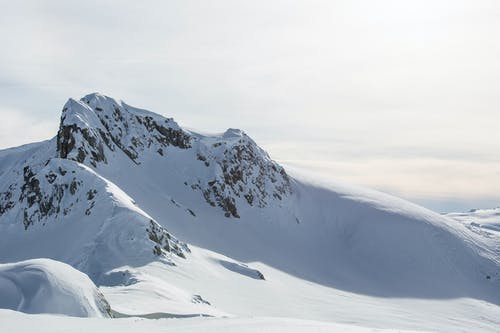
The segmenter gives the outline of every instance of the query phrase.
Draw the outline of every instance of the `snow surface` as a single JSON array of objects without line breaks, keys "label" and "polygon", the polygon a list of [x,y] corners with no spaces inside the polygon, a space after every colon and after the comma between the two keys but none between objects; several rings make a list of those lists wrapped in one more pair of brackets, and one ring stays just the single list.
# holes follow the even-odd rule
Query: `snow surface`
[{"label": "snow surface", "polygon": [[110,320],[90,318],[85,319],[66,317],[57,317],[45,315],[28,315],[6,310],[0,310],[0,320],[3,329],[8,332],[32,332],[35,326],[37,332],[44,333],[62,332],[66,333],[81,332],[108,332],[112,333],[143,332],[173,332],[177,333],[204,332],[208,333],[239,332],[261,332],[276,333],[287,332],[291,333],[302,332],[357,333],[393,333],[397,332],[404,333],[410,333],[410,331],[392,330],[382,330],[325,322],[284,318],[210,318],[170,319],[150,320],[139,318],[116,319]]},{"label": "snow surface", "polygon": [[[58,139],[0,152],[0,262],[10,262],[44,256],[68,263],[89,275],[109,301],[116,317],[139,316],[146,318],[185,318],[164,322],[182,325],[206,325],[214,328],[247,326],[256,330],[306,324],[315,319],[314,328],[333,331],[341,329],[330,322],[382,329],[407,329],[447,332],[465,331],[494,332],[500,329],[500,242],[492,216],[471,222],[470,217],[444,216],[397,198],[375,191],[332,182],[288,168],[284,177],[278,165],[241,130],[230,129],[223,134],[211,135],[184,130],[173,121],[99,94],[90,94],[78,101],[71,101],[65,106],[63,125],[83,127],[63,135],[74,135],[74,146],[69,138],[67,156],[61,159]],[[33,192],[16,202],[33,184],[33,178],[38,178],[43,198],[76,179],[80,183],[72,195],[65,191],[58,205],[69,213],[40,214],[40,206],[30,204],[41,197]],[[168,231],[168,245],[178,247],[182,256],[169,252],[155,255],[155,237],[148,233],[151,221]],[[214,185],[222,198],[230,197],[237,211],[238,219],[216,201]],[[170,129],[166,137],[151,124],[152,120]],[[139,325],[161,325],[163,320],[151,323],[138,319]],[[34,173],[28,178],[23,170],[27,165]],[[90,190],[96,190],[95,199],[87,199]],[[25,231],[24,212],[30,217]],[[60,319],[61,328],[72,324]],[[119,319],[117,323],[131,323],[130,319]],[[235,170],[243,164],[245,173]],[[200,314],[205,318],[186,319]],[[60,167],[68,171],[63,175],[58,171]],[[244,196],[254,194],[254,202]]]},{"label": "snow surface", "polygon": [[[446,216],[459,222],[472,233],[475,243],[480,244],[478,248],[482,255],[494,259],[500,257],[500,208],[493,209],[472,209],[471,211],[464,213],[451,213]],[[494,272],[483,272],[488,278],[490,280],[500,280],[500,275],[498,271]]]},{"label": "snow surface", "polygon": [[[93,283],[86,275],[66,264],[48,259],[34,259],[12,264],[0,264],[0,308],[9,309],[33,314],[40,313],[49,313],[80,317],[109,317],[109,305]],[[5,329],[2,319],[2,331]]]},{"label": "snow surface", "polygon": [[[186,309],[162,294],[164,290],[169,290],[171,286],[197,294],[210,303],[212,308],[226,313],[223,315],[236,318],[253,317],[281,317],[332,322],[383,329],[391,328],[445,332],[467,331],[482,332],[496,332],[500,326],[498,306],[484,301],[466,298],[444,299],[389,298],[358,294],[333,288],[299,278],[264,264],[256,262],[247,263],[248,267],[258,270],[265,276],[265,280],[254,279],[226,268],[220,261],[236,261],[221,254],[191,246],[192,252],[188,261],[180,262],[177,266],[169,268],[155,262],[140,268],[139,282],[128,286],[112,287],[100,287],[103,293],[115,311],[139,316],[155,314],[154,318],[171,317],[175,315],[194,315],[193,309]],[[207,311],[199,314],[210,315]]]}]

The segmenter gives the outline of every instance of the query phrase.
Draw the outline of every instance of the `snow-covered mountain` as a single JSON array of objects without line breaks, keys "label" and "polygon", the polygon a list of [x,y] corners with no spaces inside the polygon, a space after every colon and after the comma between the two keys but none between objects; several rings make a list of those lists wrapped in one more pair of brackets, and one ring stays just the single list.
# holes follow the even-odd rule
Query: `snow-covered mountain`
[{"label": "snow-covered mountain", "polygon": [[[498,326],[500,298],[500,259],[498,234],[486,239],[469,226],[402,200],[374,191],[330,183],[323,179],[311,179],[291,169],[285,170],[241,130],[230,129],[221,134],[207,135],[184,129],[173,120],[99,94],[90,94],[79,100],[70,99],[63,107],[59,131],[52,140],[0,151],[0,263],[43,257],[62,261],[89,275],[105,294],[116,316],[145,315],[152,317],[205,315],[216,316],[271,316],[356,323],[370,327],[452,330],[462,324],[485,330]],[[471,318],[466,312],[472,305],[486,322]],[[430,321],[437,306],[444,315]],[[461,322],[453,313],[459,313],[465,320]]]},{"label": "snow-covered mountain", "polygon": [[238,206],[245,203],[251,206],[265,207],[272,198],[279,200],[290,194],[290,182],[283,168],[274,162],[245,134],[239,130],[230,129],[220,136],[208,137],[183,130],[173,119],[168,119],[147,111],[138,109],[110,98],[96,94],[83,97],[80,101],[70,99],[63,108],[60,127],[57,137],[57,152],[59,157],[72,160],[98,168],[98,164],[110,165],[115,168],[118,159],[128,157],[128,162],[137,165],[146,164],[155,158],[156,167],[165,167],[163,161],[182,163],[184,167],[191,167],[190,173],[185,172],[184,179],[188,186],[199,191],[210,205],[221,207],[226,216],[239,217]]}]

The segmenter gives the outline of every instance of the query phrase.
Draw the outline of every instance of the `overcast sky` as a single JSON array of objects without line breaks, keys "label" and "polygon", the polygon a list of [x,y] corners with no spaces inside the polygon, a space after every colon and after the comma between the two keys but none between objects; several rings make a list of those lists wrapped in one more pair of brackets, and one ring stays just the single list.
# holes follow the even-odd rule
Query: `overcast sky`
[{"label": "overcast sky", "polygon": [[375,188],[409,199],[439,211],[459,210],[500,205],[500,1],[421,0],[267,1],[5,1],[0,2],[0,149],[55,136],[62,106],[68,97],[79,97],[96,91],[176,119],[183,126],[216,132],[232,127],[243,129],[268,151],[272,157],[285,164],[313,169],[331,178]]}]

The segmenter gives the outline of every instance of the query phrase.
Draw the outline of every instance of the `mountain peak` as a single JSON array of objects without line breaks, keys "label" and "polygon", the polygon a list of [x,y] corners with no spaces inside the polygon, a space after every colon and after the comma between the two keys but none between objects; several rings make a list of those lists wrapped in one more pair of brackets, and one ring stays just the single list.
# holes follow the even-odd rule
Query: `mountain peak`
[{"label": "mountain peak", "polygon": [[87,104],[92,104],[100,102],[101,103],[105,102],[114,103],[120,106],[123,102],[107,95],[103,94],[99,92],[94,92],[86,95],[80,98],[80,101],[84,102]]},{"label": "mountain peak", "polygon": [[242,137],[246,136],[246,133],[243,131],[239,129],[230,128],[226,130],[223,135],[223,138],[227,138]]},{"label": "mountain peak", "polygon": [[112,99],[112,98],[106,95],[102,94],[98,92],[95,92],[88,94],[81,98],[81,100],[91,100],[103,98],[106,99]]},{"label": "mountain peak", "polygon": [[93,110],[98,113],[107,110],[105,109],[110,109],[119,108],[124,106],[122,101],[113,98],[96,92],[86,95],[79,100],[86,104]]},{"label": "mountain peak", "polygon": [[189,184],[191,189],[201,192],[204,198],[210,205],[222,207],[227,217],[239,217],[238,205],[246,205],[264,207],[272,199],[280,200],[291,192],[290,182],[283,168],[269,158],[266,152],[241,130],[232,128],[225,131],[222,136],[206,137],[184,130],[172,119],[128,105],[124,102],[98,93],[93,93],[83,97],[78,101],[71,99],[64,105],[57,141],[58,157],[73,160],[95,168],[103,164],[118,163],[121,169],[128,159],[137,165],[145,163],[157,163],[162,168],[178,168],[181,162],[183,168],[189,167],[197,171],[190,175],[185,175],[184,184]]},{"label": "mountain peak", "polygon": [[83,97],[78,101],[70,98],[63,108],[60,127],[57,138],[59,157],[76,160],[81,163],[87,162],[95,168],[99,162],[107,162],[106,150],[113,152],[123,151],[134,163],[139,164],[140,153],[153,147],[158,152],[162,152],[164,148],[171,145],[181,148],[186,148],[190,146],[191,137],[176,123],[171,119],[166,118],[148,111],[135,108],[113,98],[97,93],[93,93]]},{"label": "mountain peak", "polygon": [[61,118],[61,126],[66,125],[76,125],[82,128],[96,128],[103,127],[99,119],[96,115],[93,109],[86,104],[80,100],[78,101],[70,97],[63,107]]}]

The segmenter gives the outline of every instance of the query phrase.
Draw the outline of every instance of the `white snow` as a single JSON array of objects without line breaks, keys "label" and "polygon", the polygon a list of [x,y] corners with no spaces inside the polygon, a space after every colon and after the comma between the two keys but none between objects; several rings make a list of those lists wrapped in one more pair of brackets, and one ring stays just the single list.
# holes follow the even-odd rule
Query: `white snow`
[{"label": "white snow", "polygon": [[[240,218],[227,218],[220,206],[211,207],[198,187],[215,180],[224,181],[222,166],[230,151],[240,144],[251,144],[256,159],[272,168],[273,162],[243,131],[231,129],[220,135],[206,135],[180,130],[192,137],[192,148],[184,149],[171,145],[161,146],[155,139],[159,131],[147,132],[136,117],[147,116],[175,130],[181,128],[173,121],[98,94],[91,94],[70,105],[67,122],[91,128],[97,139],[104,137],[99,131],[107,131],[123,141],[115,146],[103,146],[104,160],[92,164],[87,156],[83,164],[57,157],[55,140],[0,152],[0,205],[10,187],[15,200],[21,195],[21,185],[12,187],[13,180],[23,183],[23,168],[29,164],[37,176],[43,193],[54,193],[54,184],[62,186],[75,178],[81,183],[73,195],[65,195],[61,203],[70,212],[37,220],[24,231],[23,210],[37,217],[36,206],[30,206],[27,197],[22,205],[0,214],[0,262],[10,262],[43,256],[66,262],[88,274],[100,287],[116,316],[140,316],[144,318],[185,318],[153,321],[129,318],[110,321],[87,321],[88,327],[130,330],[176,328],[187,331],[203,328],[217,330],[284,330],[295,326],[300,331],[368,331],[372,329],[406,329],[448,332],[464,331],[493,332],[500,329],[500,253],[497,212],[443,216],[408,202],[376,191],[335,183],[288,168],[291,188],[280,198],[271,195],[282,183],[274,174],[263,176],[251,164],[246,168],[250,176],[233,189],[225,186],[224,194],[233,195]],[[159,257],[153,254],[154,242],[146,232],[151,219],[171,231],[171,244],[182,244],[176,240],[186,241],[191,249],[184,259],[169,253]],[[249,205],[242,195],[248,191],[258,192],[257,180],[262,182],[266,195],[262,195],[263,205]],[[44,322],[50,318],[65,328],[76,325],[73,319],[33,316],[26,322]],[[138,155],[135,161],[117,146],[129,147],[137,138],[142,142],[134,148]],[[60,168],[69,171],[49,184],[46,176]],[[7,324],[19,321],[20,315],[0,312]],[[97,113],[119,123],[102,125]],[[87,199],[89,190],[97,190],[95,199]],[[119,109],[123,122],[115,109]]]},{"label": "white snow", "polygon": [[[453,332],[462,329],[478,332],[493,332],[500,324],[498,306],[484,301],[467,298],[439,299],[379,297],[361,294],[333,288],[302,279],[259,262],[246,263],[250,269],[258,270],[265,276],[265,280],[255,279],[227,268],[221,262],[237,262],[232,259],[213,252],[191,246],[192,251],[188,261],[180,262],[174,267],[167,267],[156,262],[140,268],[139,282],[128,286],[112,287],[100,287],[114,310],[123,313],[158,318],[199,314],[221,316],[214,312],[207,312],[210,308],[231,317],[239,318],[252,317],[281,317],[332,322],[382,329],[395,328],[399,329]],[[171,299],[173,291],[168,296],[163,294],[165,290],[170,290],[171,286],[192,293],[211,303],[210,307],[187,308]]]},{"label": "white snow", "polygon": [[186,333],[201,332],[212,333],[237,332],[241,333],[254,332],[279,333],[284,332],[295,333],[299,332],[336,333],[410,333],[410,331],[374,329],[342,324],[287,318],[271,318],[267,317],[247,318],[206,318],[168,319],[150,320],[139,318],[115,319],[110,320],[93,318],[84,319],[67,317],[57,317],[45,315],[26,315],[16,312],[5,310],[0,310],[0,321],[5,332],[32,332],[35,326],[37,332],[44,333],[63,332],[67,333],[88,332],[132,333],[139,332],[165,332]]},{"label": "white snow", "polygon": [[[48,259],[34,259],[11,264],[0,264],[0,308],[14,310],[33,314],[40,313],[49,313],[80,317],[109,317],[109,305],[93,283],[86,275],[66,264]],[[6,329],[2,320],[2,330]]]}]

